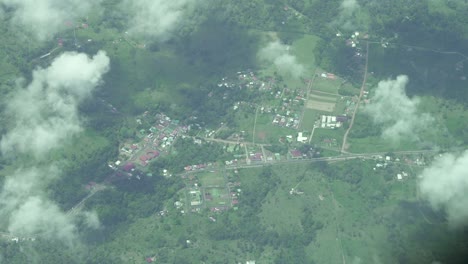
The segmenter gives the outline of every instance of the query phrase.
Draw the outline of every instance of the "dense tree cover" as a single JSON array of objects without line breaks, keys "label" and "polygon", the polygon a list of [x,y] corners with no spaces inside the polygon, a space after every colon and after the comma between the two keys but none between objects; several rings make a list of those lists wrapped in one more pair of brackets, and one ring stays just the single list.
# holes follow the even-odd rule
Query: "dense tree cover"
[{"label": "dense tree cover", "polygon": [[[155,175],[151,177],[141,176],[138,179],[134,177],[130,179],[123,179],[115,182],[115,188],[109,188],[98,193],[86,202],[86,208],[97,212],[104,227],[107,231],[105,233],[106,237],[112,235],[112,231],[123,224],[131,222],[139,218],[150,216],[162,209],[163,202],[172,197],[182,186],[178,178],[166,178]],[[93,239],[99,240],[102,234],[98,234]]]},{"label": "dense tree cover", "polygon": [[310,208],[305,208],[301,220],[300,218],[301,228],[297,229],[293,228],[288,233],[279,233],[275,230],[267,229],[261,222],[259,215],[264,201],[269,192],[275,192],[280,183],[280,178],[271,167],[264,167],[258,176],[251,186],[244,186],[240,202],[239,212],[229,212],[218,217],[218,221],[208,229],[208,235],[215,240],[233,240],[238,239],[251,243],[257,247],[261,248],[267,246],[280,250],[280,254],[275,258],[275,263],[312,263],[305,253],[305,248],[314,241],[316,232],[323,227],[322,223],[314,220],[312,212]]},{"label": "dense tree cover", "polygon": [[[373,14],[372,25],[373,31],[378,34],[390,36],[394,33],[398,34],[402,37],[402,41],[406,43],[415,45],[422,44],[441,49],[454,49],[462,51],[468,46],[461,43],[467,43],[468,31],[466,27],[468,20],[466,13],[468,13],[468,5],[460,1],[445,1],[449,4],[443,3],[431,3],[440,5],[435,11],[430,9],[431,1],[390,0],[378,1],[374,0],[360,1],[368,8],[370,13]],[[452,12],[446,13],[437,11],[437,9],[450,8]]]},{"label": "dense tree cover", "polygon": [[[440,1],[416,1],[402,0],[392,1],[363,0],[359,1],[361,12],[366,12],[372,16],[369,22],[369,33],[372,41],[388,41],[392,44],[390,48],[384,49],[377,44],[371,46],[370,62],[369,71],[375,72],[377,78],[386,78],[390,75],[407,74],[413,82],[409,86],[409,92],[415,94],[431,94],[456,99],[463,103],[467,102],[468,94],[464,88],[465,83],[458,78],[466,73],[456,75],[453,71],[455,63],[462,61],[463,57],[454,53],[451,59],[446,59],[450,56],[432,51],[453,51],[468,54],[468,38],[467,19],[468,5],[462,1],[448,1],[444,3]],[[357,85],[362,81],[363,57],[354,56],[354,50],[346,46],[343,39],[334,37],[333,34],[319,34],[322,39],[315,52],[318,63],[324,69],[338,73]],[[409,48],[408,46],[419,46],[428,49]],[[357,27],[353,30],[364,30]]]},{"label": "dense tree cover", "polygon": [[[135,114],[145,110],[162,110],[181,119],[195,115],[200,123],[213,126],[222,121],[233,122],[234,118],[227,109],[236,101],[254,101],[255,94],[245,90],[220,88],[216,85],[216,81],[232,72],[256,67],[255,57],[259,47],[259,39],[247,30],[254,29],[278,31],[282,42],[290,43],[305,33],[314,33],[322,38],[315,52],[317,61],[322,68],[348,77],[354,83],[360,83],[362,76],[362,60],[354,56],[354,50],[346,46],[343,40],[334,38],[335,22],[342,0],[325,1],[279,0],[243,0],[230,2],[213,0],[211,6],[198,14],[191,14],[195,19],[178,29],[173,40],[166,43],[154,42],[149,44],[149,50],[142,52],[113,46],[111,72],[106,78],[106,83],[98,95],[123,107],[123,112]],[[176,172],[182,171],[185,165],[217,161],[230,158],[219,145],[205,143],[197,146],[191,138],[179,139],[174,145],[175,153],[158,159],[149,166],[156,176],[117,181],[115,187],[99,192],[86,203],[86,209],[96,210],[104,227],[97,231],[83,230],[83,236],[88,244],[95,245],[109,240],[114,232],[138,218],[146,217],[161,209],[163,202],[172,197],[182,186],[178,180],[161,178],[157,172],[163,168]],[[269,193],[277,189],[281,178],[270,168],[266,166],[252,186],[245,186],[239,211],[222,214],[216,223],[209,227],[208,236],[215,240],[239,239],[260,247],[269,246],[280,251],[274,263],[311,263],[305,253],[305,247],[314,241],[316,232],[324,225],[314,220],[311,209],[306,207],[300,220],[301,228],[282,235],[259,224],[258,211]],[[466,50],[467,22],[468,6],[449,1],[455,11],[448,14],[431,11],[426,1],[394,0],[359,0],[359,5],[373,15],[370,23],[372,34],[393,38],[397,34],[397,42],[402,44],[432,46],[438,49]],[[53,158],[70,161],[64,168],[64,176],[50,186],[50,196],[64,209],[68,209],[88,194],[82,186],[90,180],[101,181],[112,173],[105,164],[116,157],[119,137],[131,137],[133,132],[121,130],[123,119],[119,114],[111,113],[106,105],[99,100],[89,100],[79,108],[87,118],[86,125],[89,130],[110,140],[98,148],[92,148],[88,151],[58,151]],[[37,57],[50,51],[57,43],[40,44],[16,34],[15,28],[9,28],[6,23],[0,23],[2,38],[0,45],[1,57],[0,93],[5,94],[15,89],[14,77],[22,75],[29,79],[32,68],[50,63],[47,59],[38,62]],[[358,188],[370,165],[346,162],[339,166],[331,166],[326,163],[315,163],[330,180],[343,181]],[[86,263],[61,245],[48,241],[34,246],[43,263]],[[378,77],[388,74],[390,67],[396,74],[403,70],[408,71],[413,65],[402,57],[407,55],[396,51],[388,50],[380,54],[374,54],[385,66],[373,65]],[[125,30],[126,16],[114,8],[120,1],[109,1],[103,3],[107,8],[97,22],[96,32],[106,29]],[[24,252],[25,244],[0,243],[2,258],[12,263],[35,262]],[[421,80],[422,86],[411,91],[420,93],[429,86],[432,94],[441,87],[457,87],[451,90],[452,97],[464,99],[465,93],[449,79],[430,79]],[[380,128],[371,125],[368,115],[358,115],[350,136],[357,138],[381,135]],[[88,263],[117,263],[115,259],[103,252],[94,252],[93,259],[87,259]],[[405,237],[397,227],[392,226],[392,240],[402,245],[413,237]],[[434,253],[441,260],[451,260],[455,253],[449,249],[438,250],[432,245]],[[400,262],[415,262],[402,246],[393,253],[400,256]],[[80,50],[91,54],[103,46],[105,42],[96,41]],[[425,65],[435,65],[441,58],[434,56],[427,60],[417,57],[411,59]],[[390,164],[383,177],[390,182],[399,168]],[[444,76],[442,69],[447,63],[428,70],[431,76]],[[282,145],[272,145],[268,150],[285,154],[288,148]],[[423,237],[422,241],[436,241],[438,237],[427,237],[421,231],[414,236]],[[368,199],[382,199],[388,192],[384,189]],[[2,157],[0,161],[0,169],[10,161]],[[6,132],[8,125],[0,126],[0,135]],[[167,98],[161,99],[163,92],[173,91]],[[178,255],[177,263],[189,262]],[[458,251],[466,241],[452,247]],[[6,13],[1,19],[7,19],[10,14]],[[341,95],[350,91],[340,89]],[[294,15],[297,10],[302,18]],[[8,124],[8,120],[2,120],[2,124]],[[152,93],[161,89],[161,94]],[[287,9],[286,4],[295,10]]]},{"label": "dense tree cover", "polygon": [[288,151],[288,146],[283,144],[274,144],[272,145],[263,147],[267,150],[274,153],[280,153],[282,155],[286,155]]},{"label": "dense tree cover", "polygon": [[33,242],[30,241],[21,243],[0,242],[0,261],[10,264],[33,263],[86,263],[83,258],[85,253],[82,248],[77,247],[73,248],[67,247],[67,245],[54,241],[39,239]]},{"label": "dense tree cover", "polygon": [[185,36],[175,43],[177,52],[179,52],[185,56],[190,64],[194,64],[199,69],[207,75],[212,75],[221,76],[227,74],[231,74],[236,71],[255,67],[256,53],[258,49],[258,37],[240,28],[234,24],[230,24],[225,21],[215,17],[208,19],[189,35]]},{"label": "dense tree cover", "polygon": [[[451,229],[445,225],[437,225],[433,224],[445,222],[445,215],[441,212],[434,212],[429,205],[418,201],[402,201],[392,215],[385,219],[384,224],[389,231],[389,241],[395,246],[390,249],[392,255],[397,256],[399,263],[430,263],[435,259],[441,263],[449,263],[460,264],[465,263],[468,256],[466,249],[468,244],[468,231],[466,227],[464,228]],[[408,232],[406,227],[414,224],[416,222],[420,223]],[[426,221],[420,221],[422,215]],[[419,243],[411,243],[417,241]]]},{"label": "dense tree cover", "polygon": [[353,129],[350,131],[349,136],[353,138],[362,138],[376,136],[380,136],[382,133],[382,127],[378,126],[379,125],[374,125],[374,123],[371,116],[367,114],[358,114],[360,115],[356,115],[353,126]]}]

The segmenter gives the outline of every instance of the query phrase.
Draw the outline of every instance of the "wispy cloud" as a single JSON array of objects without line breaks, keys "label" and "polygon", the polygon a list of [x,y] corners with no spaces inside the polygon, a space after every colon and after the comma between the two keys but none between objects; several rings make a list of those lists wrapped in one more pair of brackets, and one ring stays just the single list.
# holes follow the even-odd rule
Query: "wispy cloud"
[{"label": "wispy cloud", "polygon": [[99,52],[91,59],[86,54],[72,53],[65,53],[53,61],[47,69],[38,69],[33,72],[33,80],[24,88],[18,87],[18,91],[10,100],[7,107],[7,113],[14,119],[15,125],[0,141],[0,148],[4,154],[12,151],[33,154],[37,157],[61,144],[64,139],[81,130],[80,121],[77,108],[79,103],[85,98],[91,95],[92,90],[100,83],[102,75],[109,70],[109,59],[104,52]]},{"label": "wispy cloud", "polygon": [[468,150],[460,155],[450,154],[446,154],[434,161],[429,167],[425,168],[421,174],[421,180],[419,186],[422,196],[427,199],[434,209],[445,209],[450,225],[454,227],[462,226],[466,226],[468,222]]},{"label": "wispy cloud", "polygon": [[[34,70],[31,82],[25,87],[19,87],[7,105],[7,114],[14,119],[14,126],[0,141],[0,146],[4,156],[13,153],[23,153],[32,154],[33,159],[30,163],[43,164],[43,157],[51,150],[57,147],[74,134],[82,130],[78,109],[78,104],[91,95],[94,88],[100,84],[102,76],[109,70],[109,59],[105,53],[101,51],[91,58],[84,54],[71,52],[63,54],[56,58],[48,68]],[[26,169],[19,170],[12,174],[7,176],[2,190],[0,194],[0,222],[2,227],[6,228],[9,232],[23,236],[33,236],[39,234],[44,237],[59,239],[71,244],[75,240],[76,230],[73,217],[66,214],[52,201],[47,198],[46,187],[61,175],[61,171],[57,167],[51,166],[36,165]],[[85,213],[85,222],[92,226],[98,226],[97,216],[90,213]]]},{"label": "wispy cloud", "polygon": [[124,0],[124,8],[131,13],[132,17],[130,20],[129,29],[129,33],[141,37],[162,39],[163,40],[168,38],[172,32],[181,22],[185,20],[186,15],[194,6],[199,1],[193,0],[173,0],[169,1],[165,0]]},{"label": "wispy cloud", "polygon": [[9,9],[12,9],[13,14],[11,24],[23,27],[26,31],[30,32],[41,41],[49,38],[67,26],[66,21],[74,21],[75,19],[86,15],[92,8],[100,5],[101,0],[0,0],[0,4],[2,4]]},{"label": "wispy cloud", "polygon": [[418,139],[418,134],[429,126],[433,122],[433,118],[428,113],[420,113],[418,110],[420,99],[416,97],[410,98],[406,95],[405,88],[408,82],[408,76],[401,75],[394,80],[385,80],[380,82],[370,103],[364,109],[368,114],[372,116],[375,124],[383,126],[383,137],[397,142],[403,139],[409,139],[414,140]]},{"label": "wispy cloud", "polygon": [[343,0],[340,6],[339,14],[337,18],[332,24],[337,25],[345,29],[352,30],[354,30],[355,22],[354,24],[353,17],[355,12],[360,9],[360,5],[358,4],[357,0]]},{"label": "wispy cloud", "polygon": [[298,79],[305,71],[304,66],[300,64],[295,56],[290,54],[287,46],[278,41],[270,42],[267,46],[263,48],[259,51],[258,55],[261,60],[266,62],[273,63],[278,70],[279,71],[284,74],[290,75]]},{"label": "wispy cloud", "polygon": [[72,241],[75,233],[75,228],[70,219],[53,203],[45,198],[44,189],[50,181],[58,176],[57,169],[50,168],[43,170],[34,167],[26,170],[20,170],[9,176],[7,178],[0,196],[0,201],[1,207],[0,214],[7,227],[8,231],[14,234],[25,236],[34,236],[38,234],[48,237],[55,237],[67,241]]}]

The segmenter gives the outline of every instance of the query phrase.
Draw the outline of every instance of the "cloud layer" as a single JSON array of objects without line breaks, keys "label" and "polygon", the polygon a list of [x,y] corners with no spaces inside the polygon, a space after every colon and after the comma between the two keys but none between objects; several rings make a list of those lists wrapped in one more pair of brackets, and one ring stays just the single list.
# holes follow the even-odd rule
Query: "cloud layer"
[{"label": "cloud layer", "polygon": [[77,108],[79,103],[91,94],[92,90],[100,83],[102,75],[109,70],[109,59],[104,52],[100,52],[90,59],[86,54],[72,53],[63,53],[46,69],[38,69],[33,72],[33,79],[27,87],[18,91],[8,103],[7,112],[15,121],[15,127],[8,132],[0,141],[0,148],[4,154],[13,151],[33,154],[38,157],[61,144],[69,136],[81,130],[80,121]]},{"label": "cloud layer", "polygon": [[26,31],[32,32],[39,40],[44,40],[49,38],[61,30],[67,27],[67,22],[75,23],[75,19],[84,16],[94,7],[99,6],[101,0],[0,0],[0,3],[13,10],[12,24],[24,27]]},{"label": "cloud layer", "polygon": [[[59,146],[67,139],[82,129],[78,112],[78,106],[81,101],[90,96],[94,88],[100,84],[102,76],[109,70],[109,59],[105,53],[101,51],[91,58],[84,54],[71,52],[65,53],[56,58],[48,68],[34,70],[32,80],[25,88],[19,87],[7,105],[7,113],[14,121],[14,127],[0,140],[0,146],[3,154],[20,153],[32,154],[34,158],[29,162],[40,164],[44,156],[51,150]],[[74,239],[76,230],[74,223],[74,218],[61,211],[59,207],[47,198],[46,190],[48,185],[55,179],[60,176],[60,170],[54,167],[33,166],[27,169],[19,170],[7,177],[0,195],[0,224],[13,234],[24,236],[33,236],[37,234],[49,238],[55,238],[72,243]],[[84,216],[90,226],[98,226],[97,216],[87,212]]]},{"label": "cloud layer", "polygon": [[434,161],[432,165],[426,168],[421,174],[422,178],[419,186],[422,196],[427,199],[434,209],[445,209],[450,225],[455,227],[460,226],[466,226],[468,222],[468,151],[466,151],[459,156],[452,154],[446,154]]},{"label": "cloud layer", "polygon": [[374,123],[383,126],[383,137],[397,142],[403,139],[409,139],[414,140],[418,139],[418,133],[427,128],[432,123],[433,119],[428,113],[418,113],[418,106],[420,101],[417,97],[409,98],[404,91],[408,81],[408,76],[401,75],[394,80],[387,80],[379,82],[375,94],[370,103],[364,108],[367,113],[373,117]]},{"label": "cloud layer", "polygon": [[169,34],[183,21],[185,15],[194,5],[198,1],[192,0],[173,0],[169,1],[165,0],[125,0],[124,5],[125,9],[129,11],[132,15],[130,20],[129,33],[137,36],[162,39],[167,39]]},{"label": "cloud layer", "polygon": [[258,55],[261,60],[266,62],[273,63],[278,70],[279,71],[284,74],[290,75],[298,79],[305,71],[304,66],[299,63],[298,62],[296,57],[288,53],[288,45],[285,45],[278,41],[274,41],[269,43],[268,45],[259,51]]},{"label": "cloud layer", "polygon": [[343,1],[340,6],[339,13],[338,17],[334,20],[332,24],[336,26],[339,26],[345,29],[350,30],[355,30],[354,25],[355,24],[353,20],[354,13],[358,10],[359,10],[360,6],[357,1],[358,0],[343,0]]},{"label": "cloud layer", "polygon": [[73,240],[75,229],[71,219],[57,207],[58,206],[45,198],[44,190],[49,182],[58,176],[58,172],[55,168],[50,168],[43,170],[36,168],[31,168],[26,170],[20,170],[11,175],[7,178],[0,196],[0,215],[2,218],[3,224],[7,226],[8,231],[13,234],[23,236],[34,236],[38,234],[49,238],[54,237],[68,242]]}]

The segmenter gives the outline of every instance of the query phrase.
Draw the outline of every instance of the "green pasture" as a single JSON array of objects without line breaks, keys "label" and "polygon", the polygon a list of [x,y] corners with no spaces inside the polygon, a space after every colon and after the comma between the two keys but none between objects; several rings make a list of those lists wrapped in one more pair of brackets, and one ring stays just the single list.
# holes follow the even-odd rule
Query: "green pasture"
[{"label": "green pasture", "polygon": [[320,114],[318,110],[310,109],[306,108],[304,114],[301,125],[301,130],[312,131],[314,124],[317,120]]},{"label": "green pasture", "polygon": [[[345,131],[346,130],[342,127],[340,128],[331,129],[321,128],[316,128],[314,132],[314,135],[312,139],[312,142],[321,146],[328,147],[335,149],[341,148],[343,138]],[[325,143],[324,141],[326,139],[336,139],[336,143],[331,144],[329,147],[328,143]]]},{"label": "green pasture", "polygon": [[202,187],[219,186],[223,186],[225,185],[225,181],[222,172],[216,171],[213,172],[209,171],[205,171],[197,174],[197,176],[199,180],[202,185]]},{"label": "green pasture", "polygon": [[[319,76],[317,76],[314,81],[311,88],[313,90],[324,92],[332,94],[338,95],[338,91],[340,87],[342,81],[337,75],[337,79],[334,80],[326,78]],[[321,75],[320,71],[318,74]]]},{"label": "green pasture", "polygon": [[[226,188],[222,187],[223,188],[204,188],[205,196],[205,204],[207,208],[223,206],[227,206],[230,207],[231,205],[231,200],[228,193]],[[206,198],[206,197],[207,194],[210,194],[213,200],[209,201]]]},{"label": "green pasture", "polygon": [[255,143],[265,143],[269,144],[278,142],[279,138],[288,135],[293,135],[298,132],[294,129],[286,127],[282,127],[272,124],[272,121],[274,116],[270,114],[258,114],[255,132],[256,133],[255,138]]}]

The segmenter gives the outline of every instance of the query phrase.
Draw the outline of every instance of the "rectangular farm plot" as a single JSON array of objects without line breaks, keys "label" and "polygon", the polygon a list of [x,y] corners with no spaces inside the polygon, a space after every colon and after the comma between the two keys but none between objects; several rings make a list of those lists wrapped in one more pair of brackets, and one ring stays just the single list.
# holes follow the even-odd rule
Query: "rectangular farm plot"
[{"label": "rectangular farm plot", "polygon": [[312,100],[308,100],[306,106],[307,108],[327,112],[333,112],[335,108],[336,103],[322,101]]},{"label": "rectangular farm plot", "polygon": [[312,109],[320,111],[329,112],[333,112],[335,109],[337,100],[337,96],[332,95],[334,94],[325,93],[317,91],[312,91],[309,93],[308,100],[305,106],[309,109]]}]

